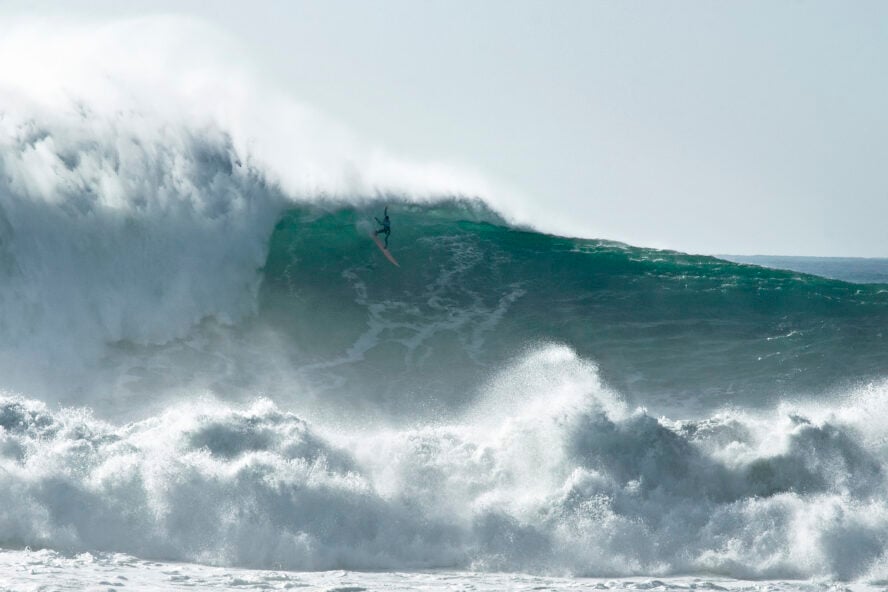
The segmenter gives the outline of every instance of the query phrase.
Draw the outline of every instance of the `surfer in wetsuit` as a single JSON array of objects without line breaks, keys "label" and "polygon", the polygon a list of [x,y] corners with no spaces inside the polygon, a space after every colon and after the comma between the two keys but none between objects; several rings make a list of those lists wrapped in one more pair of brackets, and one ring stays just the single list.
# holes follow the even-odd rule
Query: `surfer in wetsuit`
[{"label": "surfer in wetsuit", "polygon": [[389,217],[387,213],[387,205],[384,211],[384,217],[382,221],[377,218],[375,218],[376,221],[381,227],[374,232],[374,236],[378,236],[380,234],[385,234],[385,248],[387,248],[388,244],[389,237],[391,233],[390,221]]}]

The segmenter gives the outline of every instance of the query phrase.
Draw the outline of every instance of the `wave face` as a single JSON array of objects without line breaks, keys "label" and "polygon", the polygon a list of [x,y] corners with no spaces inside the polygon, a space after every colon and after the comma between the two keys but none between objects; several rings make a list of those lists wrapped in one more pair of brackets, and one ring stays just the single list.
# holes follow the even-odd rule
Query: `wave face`
[{"label": "wave face", "polygon": [[294,209],[285,215],[272,234],[261,297],[263,314],[298,347],[311,386],[331,391],[363,392],[372,407],[403,411],[439,407],[444,411],[466,403],[478,381],[532,344],[551,341],[569,344],[577,353],[598,363],[604,379],[633,401],[658,409],[681,408],[684,412],[709,410],[729,404],[767,406],[788,395],[814,396],[883,376],[888,356],[884,332],[888,324],[888,293],[883,286],[860,286],[807,275],[735,264],[714,258],[640,248],[609,242],[544,235],[506,225],[492,213],[469,202],[432,205],[393,204],[394,228],[391,245],[403,267],[388,266],[365,236],[374,209]]}]

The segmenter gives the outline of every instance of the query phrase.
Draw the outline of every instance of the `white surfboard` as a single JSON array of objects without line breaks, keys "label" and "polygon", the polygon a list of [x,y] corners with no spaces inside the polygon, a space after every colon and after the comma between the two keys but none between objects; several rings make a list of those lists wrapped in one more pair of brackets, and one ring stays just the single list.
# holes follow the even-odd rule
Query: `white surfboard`
[{"label": "white surfboard", "polygon": [[396,266],[400,267],[399,263],[395,259],[385,246],[381,240],[375,234],[371,234],[371,237],[374,241],[378,247],[389,261]]}]

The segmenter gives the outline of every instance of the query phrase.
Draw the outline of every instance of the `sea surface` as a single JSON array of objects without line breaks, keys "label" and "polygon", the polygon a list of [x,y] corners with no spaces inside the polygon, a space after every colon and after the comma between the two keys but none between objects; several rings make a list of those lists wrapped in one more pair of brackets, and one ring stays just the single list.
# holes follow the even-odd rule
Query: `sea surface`
[{"label": "sea surface", "polygon": [[771,268],[784,269],[855,283],[865,283],[888,284],[888,258],[836,257],[769,256],[763,255],[743,256],[737,255],[720,255],[721,258],[740,263],[747,263]]},{"label": "sea surface", "polygon": [[[520,226],[474,197],[385,193],[292,194],[219,129],[155,127],[126,111],[99,116],[82,105],[69,113],[4,111],[0,133],[0,589],[279,589],[696,589],[817,590],[882,588],[888,580],[888,302],[884,264],[863,268],[802,259],[743,262],[542,233]],[[401,267],[390,265],[369,237],[384,206],[392,217],[390,249]]]}]

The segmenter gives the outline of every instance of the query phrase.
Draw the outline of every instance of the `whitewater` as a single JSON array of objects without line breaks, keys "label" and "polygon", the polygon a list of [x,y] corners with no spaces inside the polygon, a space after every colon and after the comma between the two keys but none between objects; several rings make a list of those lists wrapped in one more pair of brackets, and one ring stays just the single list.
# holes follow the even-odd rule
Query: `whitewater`
[{"label": "whitewater", "polygon": [[[870,589],[888,583],[888,346],[888,285],[854,283],[700,256],[543,232],[524,224],[533,208],[468,171],[399,159],[362,144],[323,116],[280,95],[230,63],[183,51],[183,39],[217,39],[217,33],[177,19],[148,19],[93,28],[25,23],[0,41],[0,346],[0,589],[455,589]],[[369,238],[373,221],[387,205],[394,225],[390,246],[402,267],[390,266]],[[144,50],[134,55],[119,51],[135,38]]]}]

